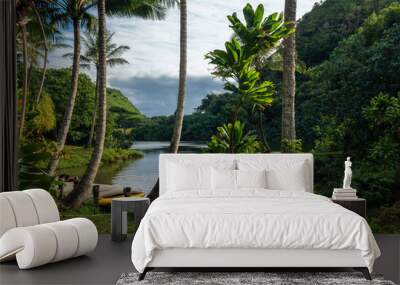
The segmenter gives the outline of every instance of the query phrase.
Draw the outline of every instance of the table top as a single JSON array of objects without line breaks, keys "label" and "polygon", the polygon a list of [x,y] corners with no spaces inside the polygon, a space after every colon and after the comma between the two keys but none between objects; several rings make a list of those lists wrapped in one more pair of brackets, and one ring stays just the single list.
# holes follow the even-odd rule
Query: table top
[{"label": "table top", "polygon": [[335,198],[329,198],[333,201],[367,201],[363,198],[344,198],[340,199],[342,198],[336,199],[338,198],[333,199]]},{"label": "table top", "polygon": [[135,202],[144,201],[148,201],[151,199],[144,197],[119,197],[118,198],[114,198],[113,197],[112,202],[116,201],[119,202]]}]

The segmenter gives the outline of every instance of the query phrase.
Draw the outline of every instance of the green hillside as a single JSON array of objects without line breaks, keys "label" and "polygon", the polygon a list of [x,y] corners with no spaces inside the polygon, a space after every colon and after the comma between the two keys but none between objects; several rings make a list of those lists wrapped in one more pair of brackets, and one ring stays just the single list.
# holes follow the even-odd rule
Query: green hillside
[{"label": "green hillside", "polygon": [[[129,147],[133,141],[134,125],[144,117],[136,107],[118,89],[107,88],[108,114],[108,118],[106,144],[107,147]],[[88,75],[81,73],[79,77],[79,87],[67,143],[74,145],[84,145],[87,143],[91,125],[95,102],[95,84]],[[55,139],[57,130],[62,121],[66,103],[69,95],[71,71],[67,68],[61,69],[50,69],[47,71],[46,82],[44,88],[45,93],[49,95],[54,104],[54,112],[56,116],[57,127],[45,135],[50,139]],[[32,79],[32,94],[37,89],[40,81],[41,72],[34,69]]]}]

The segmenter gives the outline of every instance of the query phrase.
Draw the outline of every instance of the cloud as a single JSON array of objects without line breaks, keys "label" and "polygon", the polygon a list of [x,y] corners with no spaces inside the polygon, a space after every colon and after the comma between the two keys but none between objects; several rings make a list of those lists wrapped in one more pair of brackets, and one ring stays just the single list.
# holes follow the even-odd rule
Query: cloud
[{"label": "cloud", "polygon": [[[165,76],[155,77],[141,77],[133,76],[127,79],[121,79],[116,77],[109,79],[110,86],[120,89],[139,109],[143,113],[148,116],[165,115],[173,114],[176,108],[178,88],[178,78]],[[199,106],[202,100],[208,93],[215,92],[221,92],[223,85],[221,81],[214,79],[210,76],[189,76],[187,80],[187,89],[185,105],[185,114],[189,114],[193,112],[195,107]]]},{"label": "cloud", "polygon": [[[132,75],[139,76],[178,76],[179,60],[179,9],[169,9],[165,21],[152,21],[135,18],[108,18],[108,28],[115,33],[114,41],[119,44],[129,45],[132,49],[124,55],[131,65],[118,67],[112,71],[120,76]],[[188,2],[188,74],[195,76],[204,76],[209,75],[209,67],[204,59],[204,55],[211,50],[223,47],[225,41],[229,40],[232,34],[226,16],[235,12],[242,18],[242,9],[248,2],[254,7],[263,1],[257,0],[236,0],[232,1],[218,0],[194,0]],[[270,0],[264,2],[266,15],[284,10],[284,0]],[[317,0],[298,0],[297,7],[297,14],[298,18],[310,10]]]}]

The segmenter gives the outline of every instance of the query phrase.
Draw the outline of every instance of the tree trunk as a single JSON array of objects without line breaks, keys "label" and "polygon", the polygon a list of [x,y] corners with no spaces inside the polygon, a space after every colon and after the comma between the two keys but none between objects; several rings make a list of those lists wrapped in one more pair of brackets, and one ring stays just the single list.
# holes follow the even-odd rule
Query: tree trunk
[{"label": "tree trunk", "polygon": [[26,25],[21,25],[22,36],[23,56],[23,88],[22,107],[20,119],[19,138],[21,139],[23,136],[25,120],[26,110],[27,101],[28,89],[28,73],[27,52],[27,36]]},{"label": "tree trunk", "polygon": [[[283,71],[282,94],[282,140],[287,140],[292,141],[296,139],[295,124],[295,33],[293,33],[283,41]],[[288,22],[288,27],[295,27],[296,15],[296,0],[285,0],[285,10],[284,12],[285,22]]]},{"label": "tree trunk", "polygon": [[92,116],[92,120],[90,132],[87,147],[90,148],[91,148],[93,143],[94,132],[96,123],[97,112],[98,98],[98,82],[99,78],[98,69],[96,66],[96,72],[95,97],[94,108]]},{"label": "tree trunk", "polygon": [[175,114],[175,122],[173,134],[170,145],[170,153],[177,153],[179,148],[179,143],[180,141],[183,122],[184,112],[184,107],[186,88],[187,59],[187,5],[186,0],[181,0],[180,3],[180,58],[179,81],[179,86],[178,95],[177,106]]},{"label": "tree trunk", "polygon": [[78,207],[86,200],[90,197],[90,192],[100,164],[103,152],[106,130],[107,103],[106,90],[106,53],[105,34],[106,30],[105,7],[105,0],[98,0],[98,35],[99,33],[98,48],[99,53],[98,60],[99,61],[98,68],[98,88],[99,86],[98,99],[99,104],[98,109],[98,122],[96,130],[96,140],[94,149],[88,166],[85,173],[81,179],[78,185],[70,194],[65,201],[74,207]]},{"label": "tree trunk", "polygon": [[263,144],[265,148],[265,152],[270,153],[271,151],[271,149],[266,138],[266,137],[263,124],[263,114],[262,110],[258,110],[259,114],[259,127],[260,135],[262,139]]},{"label": "tree trunk", "polygon": [[[179,88],[178,93],[177,108],[175,114],[175,123],[170,145],[169,150],[172,153],[177,153],[179,148],[179,144],[180,140],[183,122],[184,112],[184,107],[186,88],[187,59],[187,4],[186,0],[181,0],[180,3],[180,58],[179,81]],[[159,196],[159,178],[156,182],[151,191],[147,196],[153,201],[155,199]]]},{"label": "tree trunk", "polygon": [[71,87],[70,94],[65,111],[63,121],[58,134],[57,143],[57,148],[52,157],[49,163],[48,170],[49,175],[53,176],[54,175],[58,165],[61,152],[63,151],[70,126],[76,98],[77,94],[78,82],[79,78],[80,66],[80,19],[73,19],[74,41],[74,50],[72,70],[71,81]]},{"label": "tree trunk", "polygon": [[33,1],[29,2],[31,3],[32,9],[33,9],[39,24],[41,30],[43,41],[44,54],[41,83],[40,84],[39,90],[36,96],[36,104],[40,103],[40,98],[43,91],[43,88],[46,75],[47,68],[48,54],[48,50],[47,39],[42,20],[41,19],[40,15],[37,10],[34,2]]}]

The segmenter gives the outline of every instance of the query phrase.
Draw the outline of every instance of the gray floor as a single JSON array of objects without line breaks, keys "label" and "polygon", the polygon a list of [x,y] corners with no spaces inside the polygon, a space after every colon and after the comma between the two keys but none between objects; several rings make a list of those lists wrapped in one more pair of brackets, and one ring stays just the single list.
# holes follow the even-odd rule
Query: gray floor
[{"label": "gray floor", "polygon": [[[0,285],[21,284],[115,284],[120,275],[125,272],[130,272],[135,271],[130,260],[130,251],[131,239],[119,243],[111,242],[110,235],[100,235],[97,249],[88,256],[81,257],[29,270],[19,270],[15,262],[6,263],[0,265]],[[376,262],[375,267],[375,271],[384,275],[385,278],[393,281],[396,283],[400,283],[400,235],[375,235],[382,252],[382,256]]]}]

